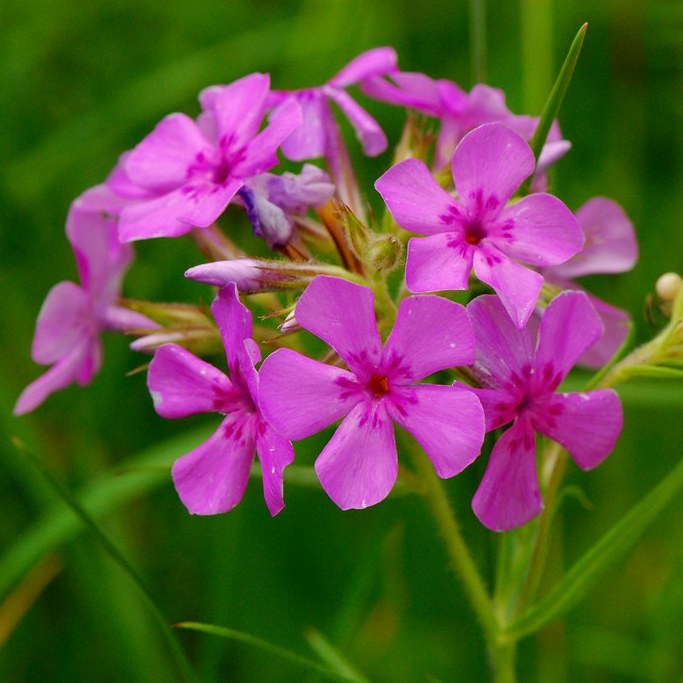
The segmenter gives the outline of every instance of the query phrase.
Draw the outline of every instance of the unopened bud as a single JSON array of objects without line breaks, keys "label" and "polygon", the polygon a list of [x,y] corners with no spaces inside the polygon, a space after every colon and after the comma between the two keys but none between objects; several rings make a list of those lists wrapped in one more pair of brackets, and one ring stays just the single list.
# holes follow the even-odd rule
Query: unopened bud
[{"label": "unopened bud", "polygon": [[378,272],[385,273],[394,269],[400,261],[402,256],[402,245],[398,239],[392,235],[385,234],[377,236],[371,243],[368,250],[368,262],[373,269]]},{"label": "unopened bud", "polygon": [[195,328],[188,327],[166,328],[139,338],[131,343],[130,347],[133,351],[145,353],[152,353],[161,346],[171,343],[178,344],[200,356],[218,353],[223,349],[221,337],[216,327],[207,325]]},{"label": "unopened bud", "polygon": [[672,272],[668,272],[659,277],[656,283],[655,288],[657,294],[660,299],[665,302],[672,302],[681,290],[682,280],[680,275]]}]

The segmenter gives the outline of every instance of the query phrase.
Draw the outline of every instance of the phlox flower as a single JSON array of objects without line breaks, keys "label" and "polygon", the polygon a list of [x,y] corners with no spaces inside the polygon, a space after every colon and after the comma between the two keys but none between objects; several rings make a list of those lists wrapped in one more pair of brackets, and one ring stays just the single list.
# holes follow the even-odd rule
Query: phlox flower
[{"label": "phlox flower", "polygon": [[474,341],[464,308],[457,304],[436,296],[409,297],[401,302],[393,330],[383,348],[375,318],[373,292],[368,288],[337,278],[320,276],[313,280],[296,304],[297,323],[329,344],[347,365],[348,370],[318,362],[289,349],[279,348],[265,360],[261,372],[261,409],[274,428],[286,437],[296,441],[314,434],[343,417],[341,424],[314,464],[324,490],[341,509],[364,508],[385,499],[396,481],[398,466],[393,421],[411,433],[426,452],[440,477],[454,477],[478,456],[483,438],[483,412],[474,394],[456,387],[414,383],[439,370],[472,362]]},{"label": "phlox flower", "polygon": [[[546,281],[564,289],[580,289],[573,279],[585,275],[621,273],[633,268],[638,258],[638,246],[633,225],[620,205],[608,198],[597,197],[590,200],[577,210],[575,215],[584,234],[585,240],[583,249],[568,261],[560,265],[543,269],[542,274]],[[591,302],[602,320],[605,329],[600,339],[583,354],[579,361],[581,365],[592,368],[602,367],[613,357],[627,337],[631,319],[628,313],[589,294]]]},{"label": "phlox flower", "polygon": [[230,377],[176,344],[167,344],[157,350],[148,370],[148,385],[157,413],[166,418],[179,418],[206,412],[218,412],[225,416],[218,429],[205,443],[176,461],[172,469],[173,480],[180,499],[190,513],[204,515],[222,513],[231,509],[242,500],[256,452],[261,465],[265,502],[273,517],[284,508],[283,489],[283,469],[292,462],[294,454],[291,444],[275,432],[263,419],[259,405],[259,378],[254,364],[260,362],[260,350],[252,338],[252,320],[250,312],[240,302],[234,284],[219,291],[212,308],[225,348]]},{"label": "phlox flower", "polygon": [[[435,150],[434,167],[438,170],[449,162],[457,145],[468,132],[485,123],[502,122],[528,140],[532,138],[539,121],[537,117],[515,115],[508,109],[503,91],[484,84],[476,84],[468,94],[453,82],[445,79],[435,80],[421,73],[395,71],[383,76],[372,76],[361,81],[361,91],[369,96],[389,103],[414,109],[428,116],[439,119],[440,127]],[[542,171],[566,153],[571,146],[569,142],[563,139],[558,124],[554,121],[539,159],[538,170]]]},{"label": "phlox flower", "polygon": [[274,91],[269,98],[270,105],[275,107],[274,115],[278,113],[281,107],[295,100],[301,108],[304,122],[282,145],[282,152],[287,158],[297,161],[327,156],[334,156],[335,152],[330,148],[336,144],[331,135],[331,127],[336,130],[336,124],[330,105],[331,101],[336,103],[351,123],[362,145],[364,153],[369,156],[376,156],[387,148],[387,139],[377,121],[352,99],[344,89],[367,78],[396,70],[397,58],[395,51],[387,46],[370,50],[359,55],[322,86],[294,91]]},{"label": "phlox flower", "polygon": [[114,212],[121,203],[104,187],[98,186],[85,193],[72,203],[67,219],[66,233],[75,255],[80,283],[65,281],[59,283],[50,290],[38,316],[31,354],[36,363],[53,367],[23,390],[14,409],[15,414],[23,414],[34,410],[52,393],[73,383],[87,385],[102,365],[102,346],[99,334],[105,330],[125,331],[136,328],[153,329],[157,325],[145,317],[117,305],[124,274],[133,257],[131,246],[119,243],[115,218],[104,214],[103,210]]},{"label": "phlox flower", "polygon": [[254,73],[225,86],[214,86],[201,91],[199,99],[204,111],[197,121],[181,113],[174,113],[163,119],[148,136],[132,150],[122,155],[118,166],[107,181],[111,190],[130,201],[121,211],[119,230],[123,241],[165,236],[173,237],[185,234],[193,228],[207,228],[219,217],[248,178],[266,171],[277,163],[276,149],[301,122],[301,112],[295,102],[283,106],[267,127],[259,132],[265,111],[270,82],[269,75]]},{"label": "phlox flower", "polygon": [[539,273],[523,266],[518,261],[537,266],[551,266],[564,262],[580,250],[584,237],[574,216],[560,200],[550,194],[534,193],[509,206],[507,202],[523,181],[533,173],[535,165],[533,152],[520,135],[499,122],[480,126],[463,138],[453,156],[452,170],[457,199],[439,186],[424,163],[416,159],[405,160],[389,169],[376,181],[375,186],[398,224],[405,229],[426,236],[409,240],[405,275],[408,288],[413,292],[467,289],[472,268],[478,278],[494,289],[517,326],[523,327],[534,309],[543,280]]},{"label": "phlox flower", "polygon": [[611,452],[622,429],[623,418],[620,400],[614,390],[599,390],[581,393],[560,393],[556,390],[578,359],[602,334],[602,325],[586,294],[577,290],[562,293],[549,304],[540,322],[536,340],[529,330],[516,329],[497,297],[488,295],[475,298],[467,308],[474,329],[476,350],[473,372],[483,388],[473,389],[485,408],[487,432],[513,422],[495,444],[486,471],[472,502],[476,515],[485,526],[496,531],[506,530],[523,524],[539,513],[543,506],[538,482],[536,464],[536,431],[564,446],[581,469],[592,469]]},{"label": "phlox flower", "polygon": [[248,180],[238,193],[256,235],[265,239],[270,248],[287,245],[294,231],[295,217],[305,215],[309,208],[319,208],[333,196],[335,188],[326,172],[311,164],[304,164],[302,171],[298,174],[287,172],[280,175],[268,173],[258,175]]}]

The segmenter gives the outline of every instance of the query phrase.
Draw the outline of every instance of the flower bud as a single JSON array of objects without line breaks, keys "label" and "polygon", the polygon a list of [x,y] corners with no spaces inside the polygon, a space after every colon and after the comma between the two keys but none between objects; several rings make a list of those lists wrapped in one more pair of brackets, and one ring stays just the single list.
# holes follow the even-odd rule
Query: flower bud
[{"label": "flower bud", "polygon": [[660,299],[665,302],[672,302],[676,297],[681,289],[682,280],[680,274],[669,272],[660,276],[657,281],[655,287],[656,292]]},{"label": "flower bud", "polygon": [[402,256],[402,246],[399,240],[392,235],[384,234],[386,235],[378,235],[369,245],[367,260],[371,267],[377,272],[386,273],[394,269],[400,261]]}]

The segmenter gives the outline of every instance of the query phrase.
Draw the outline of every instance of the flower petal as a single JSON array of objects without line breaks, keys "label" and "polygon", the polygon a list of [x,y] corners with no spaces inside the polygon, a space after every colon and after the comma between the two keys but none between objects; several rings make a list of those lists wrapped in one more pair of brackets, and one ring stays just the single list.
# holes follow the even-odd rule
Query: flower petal
[{"label": "flower petal", "polygon": [[378,122],[347,93],[343,90],[325,86],[324,93],[337,104],[346,116],[353,127],[357,137],[361,143],[365,154],[372,157],[382,153],[387,147],[387,139]]},{"label": "flower petal", "polygon": [[492,245],[482,243],[474,253],[474,272],[481,281],[489,285],[495,290],[508,313],[518,328],[523,329],[529,317],[534,310],[543,281],[543,277],[537,273],[515,262]]},{"label": "flower petal", "polygon": [[126,177],[136,185],[158,193],[166,193],[182,185],[186,180],[188,169],[200,152],[210,153],[210,145],[194,121],[184,114],[176,113],[168,116],[158,123],[154,130],[135,147],[126,158],[124,166]]},{"label": "flower petal", "polygon": [[497,388],[513,381],[514,376],[522,376],[524,367],[532,365],[533,349],[527,330],[517,330],[498,297],[491,295],[476,296],[466,307],[473,326],[475,338],[475,359],[473,368],[478,378],[484,387]]},{"label": "flower petal", "polygon": [[343,510],[352,509],[362,509],[380,502],[389,494],[396,480],[398,468],[397,453],[393,426],[382,401],[364,401],[355,406],[336,431],[315,462],[315,468],[323,488],[334,502]]},{"label": "flower petal", "polygon": [[470,321],[463,306],[437,296],[407,297],[401,302],[394,327],[386,343],[382,358],[381,369],[393,378],[401,377],[401,381],[412,382],[423,378],[437,371],[461,365],[470,365],[474,357],[474,338]]},{"label": "flower petal", "polygon": [[604,331],[600,339],[587,350],[577,361],[582,366],[595,369],[603,367],[618,351],[626,339],[630,331],[632,319],[628,312],[613,306],[589,294],[589,298],[604,325]]},{"label": "flower petal", "polygon": [[213,366],[200,359],[184,348],[174,344],[166,344],[157,350],[149,366],[147,380],[148,388],[153,399],[156,412],[163,417],[173,419],[206,412],[217,412],[228,413],[242,405],[242,397],[225,374]]},{"label": "flower petal", "polygon": [[408,250],[405,269],[406,285],[412,293],[467,289],[473,262],[473,250],[455,233],[442,233],[419,238],[411,238],[408,243]]},{"label": "flower petal", "polygon": [[580,251],[584,241],[583,234],[575,217],[561,201],[552,195],[541,193],[535,193],[526,197],[503,211],[499,219],[503,225],[513,223],[508,232],[509,237],[492,239],[497,246],[506,253],[523,262],[538,266],[549,266],[562,263]]},{"label": "flower petal", "polygon": [[407,159],[389,168],[375,183],[375,188],[382,197],[397,223],[403,228],[417,234],[430,235],[457,230],[462,209],[449,193],[439,186],[424,162],[416,159]]},{"label": "flower petal", "polygon": [[463,387],[476,395],[480,402],[484,411],[487,432],[497,429],[513,421],[517,413],[517,407],[518,401],[517,397],[509,395],[506,391],[495,389],[490,389],[470,387]]},{"label": "flower petal", "polygon": [[229,178],[221,184],[207,183],[191,184],[180,189],[185,199],[179,207],[177,218],[183,223],[193,227],[206,228],[213,224],[221,215],[243,184],[243,180],[236,178]]},{"label": "flower petal", "polygon": [[534,417],[535,425],[538,431],[561,444],[570,454],[582,469],[591,469],[597,466],[612,452],[623,426],[623,409],[618,395],[612,390],[600,390],[581,393],[555,394],[548,397],[543,405],[539,405]]},{"label": "flower petal", "polygon": [[[189,223],[181,220],[180,215],[188,208],[188,192],[186,187],[161,196],[126,206],[122,209],[119,220],[119,239],[123,242],[160,237],[175,237],[183,235],[192,230],[193,226]],[[201,190],[192,189],[196,196],[202,196],[210,191],[210,185],[200,185]]]},{"label": "flower petal", "polygon": [[298,440],[316,433],[348,413],[358,401],[362,391],[354,376],[347,371],[321,363],[288,349],[280,348],[265,359],[259,373],[259,389],[258,396],[259,406],[264,416],[277,432],[289,439]]},{"label": "flower petal", "polygon": [[265,111],[265,107],[270,85],[270,78],[267,74],[253,73],[224,86],[214,86],[207,88],[200,93],[199,99],[203,109],[210,113],[215,123],[216,132],[219,139],[230,139],[230,150],[239,150],[247,145],[259,130]]},{"label": "flower petal", "polygon": [[45,365],[54,363],[67,355],[85,339],[97,333],[97,325],[90,307],[87,293],[75,283],[64,281],[53,286],[42,305],[37,319],[31,352],[32,359],[37,363]]},{"label": "flower petal", "polygon": [[502,208],[525,179],[533,173],[535,166],[535,161],[533,153],[527,142],[517,133],[503,124],[496,122],[482,125],[467,134],[458,145],[453,156],[453,176],[456,189],[463,203],[469,208],[481,203],[478,208],[492,210],[498,207]]},{"label": "flower petal", "polygon": [[209,439],[194,450],[176,461],[171,469],[175,487],[182,502],[191,514],[208,515],[226,512],[235,507],[241,500],[247,485],[254,456],[254,439],[248,426],[243,423],[244,415],[231,415],[224,420],[219,428]]},{"label": "flower petal", "polygon": [[374,295],[370,289],[340,278],[325,276],[318,276],[308,286],[296,304],[295,314],[298,322],[307,330],[319,337],[336,350],[352,371],[361,378],[377,366],[380,360],[382,345],[377,327],[374,306]]},{"label": "flower petal", "polygon": [[265,172],[278,163],[277,149],[290,134],[302,125],[302,114],[301,109],[296,101],[288,100],[271,115],[268,126],[249,142],[245,154],[245,159],[234,165],[233,172],[237,177],[245,178]]},{"label": "flower petal", "polygon": [[[325,120],[332,117],[332,113],[321,91],[316,89],[314,90],[304,90],[294,93],[284,102],[295,101],[299,104],[302,114],[302,123],[283,141],[281,146],[282,152],[287,158],[296,161],[318,158],[324,156],[326,152],[326,125]],[[279,110],[283,107],[284,103],[273,110],[270,116],[271,119],[278,115]]]},{"label": "flower petal", "polygon": [[342,88],[357,83],[363,79],[387,73],[396,69],[398,58],[395,50],[390,47],[378,47],[367,51],[357,56],[327,82],[334,87]]},{"label": "flower petal", "polygon": [[76,382],[82,385],[87,384],[98,370],[101,364],[101,347],[98,339],[91,340],[86,338],[73,348],[46,372],[31,383],[22,391],[16,403],[13,411],[15,415],[22,415],[35,409],[41,405],[50,394]]},{"label": "flower petal", "polygon": [[620,273],[632,269],[638,258],[638,246],[633,225],[619,204],[607,198],[597,197],[586,202],[576,213],[576,217],[585,235],[586,240],[582,251],[569,261],[552,269],[553,273],[560,277],[572,278],[584,275],[607,273]]},{"label": "flower petal", "polygon": [[556,297],[545,310],[540,324],[536,357],[536,370],[549,384],[553,389],[557,387],[585,351],[599,339],[603,332],[603,326],[597,313],[584,292],[576,291],[565,291]]},{"label": "flower petal", "polygon": [[291,443],[276,433],[273,429],[264,422],[260,426],[256,438],[256,449],[261,466],[265,501],[272,516],[276,515],[284,508],[283,479],[283,470],[294,461],[294,451]]},{"label": "flower petal", "polygon": [[472,507],[479,520],[488,528],[494,531],[505,531],[524,524],[538,514],[544,508],[539,490],[535,458],[535,436],[533,430],[527,421],[518,421],[503,434],[494,447],[485,473],[472,501]]},{"label": "flower petal", "polygon": [[465,389],[453,386],[445,386],[424,384],[404,388],[397,397],[388,401],[388,409],[392,418],[413,435],[431,460],[440,478],[453,477],[473,462],[480,453],[484,437],[484,415],[481,404],[473,393]]}]

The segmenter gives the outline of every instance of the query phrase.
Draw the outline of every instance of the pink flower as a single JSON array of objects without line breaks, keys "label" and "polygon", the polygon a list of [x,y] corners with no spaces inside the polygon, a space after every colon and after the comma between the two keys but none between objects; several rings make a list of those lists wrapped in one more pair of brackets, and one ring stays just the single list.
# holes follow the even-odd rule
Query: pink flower
[{"label": "pink flower", "polygon": [[259,380],[254,365],[260,361],[260,350],[252,338],[252,320],[250,312],[240,303],[235,286],[231,285],[220,291],[212,307],[225,347],[230,377],[180,346],[169,344],[158,349],[149,367],[148,385],[157,413],[163,417],[173,419],[206,412],[219,412],[225,416],[218,430],[203,444],[174,463],[172,474],[178,495],[190,513],[204,515],[226,512],[238,504],[244,496],[256,450],[261,465],[265,501],[272,516],[278,514],[284,506],[283,491],[283,469],[293,461],[294,454],[291,444],[276,433],[263,419],[259,405]]},{"label": "pink flower", "polygon": [[397,59],[395,51],[391,48],[382,47],[370,50],[358,56],[322,86],[295,91],[273,91],[269,104],[276,107],[274,114],[278,113],[281,107],[295,100],[300,106],[303,113],[303,124],[282,144],[282,150],[285,156],[296,161],[328,156],[332,153],[330,146],[336,144],[330,140],[330,126],[336,126],[329,102],[334,101],[350,121],[363,147],[364,154],[375,157],[387,148],[387,140],[378,123],[347,94],[345,88],[370,77],[387,73],[396,69]]},{"label": "pink flower", "polygon": [[[435,80],[421,73],[409,72],[391,72],[387,77],[375,76],[362,80],[361,91],[376,99],[417,110],[429,116],[439,119],[441,124],[436,144],[434,167],[440,169],[449,162],[457,145],[468,132],[485,123],[502,122],[528,140],[533,137],[539,118],[513,114],[507,107],[503,91],[484,84],[476,84],[469,93],[465,93],[459,86],[448,80]],[[539,160],[538,169],[543,170],[563,156],[571,146],[569,142],[563,139],[558,124],[554,123]]]},{"label": "pink flower", "polygon": [[308,286],[295,307],[298,324],[331,345],[350,370],[323,364],[288,349],[278,349],[265,360],[261,372],[261,409],[275,429],[288,438],[298,440],[313,434],[344,417],[343,421],[314,464],[323,488],[341,509],[364,508],[387,497],[397,477],[397,452],[392,420],[410,432],[426,452],[440,477],[454,477],[478,456],[483,438],[483,419],[481,407],[473,394],[452,386],[414,383],[444,368],[471,363],[473,351],[471,329],[462,306],[435,296],[411,297],[401,302],[393,331],[383,349],[374,314],[374,298],[370,289],[339,279],[320,275]]},{"label": "pink flower", "polygon": [[53,367],[23,390],[14,409],[15,415],[24,414],[37,408],[51,393],[74,383],[87,385],[100,368],[102,360],[102,347],[99,334],[105,330],[124,331],[135,328],[155,328],[156,324],[143,316],[117,305],[123,276],[133,256],[130,246],[121,244],[118,239],[115,219],[106,217],[101,210],[115,211],[121,204],[105,187],[99,185],[85,193],[72,203],[67,220],[66,233],[75,254],[81,285],[66,281],[58,283],[50,290],[38,316],[32,348],[32,358],[37,363]]},{"label": "pink flower", "polygon": [[276,149],[301,122],[301,113],[295,102],[283,107],[264,130],[258,132],[266,109],[266,101],[269,91],[269,75],[254,73],[226,86],[214,86],[203,91],[199,96],[204,111],[197,122],[182,113],[172,114],[163,119],[150,134],[131,151],[122,155],[119,166],[106,182],[112,190],[131,201],[121,211],[119,230],[121,239],[125,241],[163,236],[175,237],[186,233],[194,227],[203,228],[210,226],[221,214],[248,178],[264,172],[277,163]]},{"label": "pink flower", "polygon": [[582,469],[590,469],[598,465],[611,452],[622,429],[623,418],[620,400],[613,390],[602,390],[579,393],[556,393],[557,389],[577,360],[602,335],[602,324],[584,292],[563,292],[550,303],[541,320],[537,341],[529,331],[515,329],[497,296],[479,296],[467,306],[474,329],[476,348],[473,370],[483,388],[473,390],[480,399],[485,411],[487,432],[514,422],[496,443],[484,476],[472,502],[476,515],[485,526],[496,531],[507,530],[523,524],[539,513],[543,506],[537,480],[535,434],[539,432],[563,445]]},{"label": "pink flower", "polygon": [[464,137],[453,155],[452,170],[459,201],[439,186],[424,163],[415,159],[408,159],[392,167],[377,180],[375,185],[398,224],[405,229],[426,236],[409,240],[406,268],[406,283],[411,292],[467,289],[471,271],[498,293],[505,308],[518,327],[523,327],[534,309],[543,279],[540,274],[521,265],[518,261],[537,266],[551,266],[564,262],[580,250],[583,240],[581,229],[569,209],[556,197],[543,193],[532,194],[507,207],[507,203],[521,183],[534,172],[535,160],[529,145],[514,131],[500,123],[491,123],[479,127]]},{"label": "pink flower", "polygon": [[[575,214],[585,237],[584,249],[564,264],[543,269],[542,273],[547,282],[566,289],[583,289],[572,280],[583,275],[620,273],[633,269],[638,257],[638,247],[633,225],[619,204],[607,198],[597,197],[585,203]],[[600,339],[583,354],[579,361],[581,365],[592,368],[602,367],[610,360],[622,345],[628,335],[631,319],[627,312],[589,295],[606,329]]]}]

